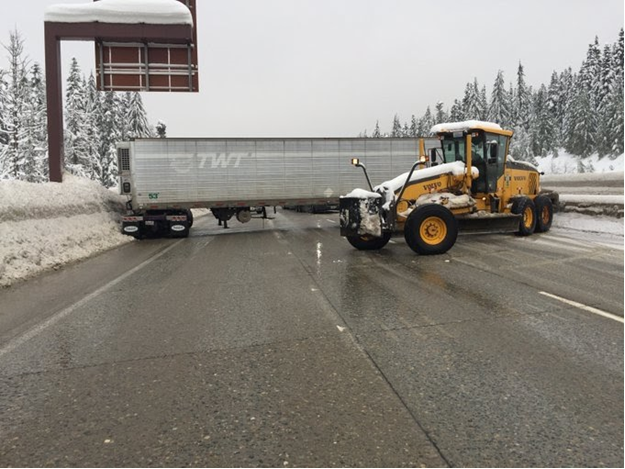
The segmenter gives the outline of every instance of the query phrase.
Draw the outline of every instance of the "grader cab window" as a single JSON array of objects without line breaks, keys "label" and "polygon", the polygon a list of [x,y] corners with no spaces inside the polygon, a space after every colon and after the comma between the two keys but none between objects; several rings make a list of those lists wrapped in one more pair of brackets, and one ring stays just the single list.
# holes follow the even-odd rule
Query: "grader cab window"
[{"label": "grader cab window", "polygon": [[460,135],[450,134],[444,136],[442,140],[442,144],[445,163],[450,163],[456,161],[461,161],[466,162],[465,141],[465,137],[461,132]]}]

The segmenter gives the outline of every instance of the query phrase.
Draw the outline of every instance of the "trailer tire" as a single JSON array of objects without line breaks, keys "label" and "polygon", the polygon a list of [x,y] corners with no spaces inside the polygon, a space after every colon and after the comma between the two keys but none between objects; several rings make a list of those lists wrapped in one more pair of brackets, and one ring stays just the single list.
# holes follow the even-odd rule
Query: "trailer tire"
[{"label": "trailer tire", "polygon": [[519,224],[519,228],[516,233],[520,236],[528,236],[534,233],[537,224],[536,221],[536,207],[533,201],[529,198],[524,196],[515,198],[511,209],[512,213],[522,215]]},{"label": "trailer tire", "polygon": [[442,254],[448,251],[455,243],[458,233],[458,226],[457,221],[452,213],[446,208],[438,204],[426,204],[414,210],[409,216],[405,224],[404,231],[404,235],[406,242],[411,249],[418,254],[423,255],[431,255]]},{"label": "trailer tire", "polygon": [[346,236],[349,243],[354,247],[359,250],[378,250],[383,248],[389,241],[391,237],[391,232],[383,232],[381,237],[375,237],[367,235],[350,236]]},{"label": "trailer tire", "polygon": [[190,229],[193,225],[193,220],[194,222],[193,215],[191,209],[187,209],[186,212],[188,224],[188,228]]},{"label": "trailer tire", "polygon": [[536,210],[536,223],[535,232],[539,233],[546,232],[550,229],[553,221],[553,204],[550,198],[545,195],[541,195],[536,197],[534,201]]}]

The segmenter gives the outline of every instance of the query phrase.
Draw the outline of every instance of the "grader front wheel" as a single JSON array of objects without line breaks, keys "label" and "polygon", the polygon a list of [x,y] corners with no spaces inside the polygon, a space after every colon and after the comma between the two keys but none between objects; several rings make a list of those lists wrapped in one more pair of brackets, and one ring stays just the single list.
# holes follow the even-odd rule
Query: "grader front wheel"
[{"label": "grader front wheel", "polygon": [[387,244],[391,237],[391,232],[384,232],[381,237],[375,237],[370,235],[352,236],[348,236],[346,237],[349,243],[354,247],[359,250],[378,250],[383,248]]},{"label": "grader front wheel", "polygon": [[428,204],[415,209],[410,215],[405,223],[404,232],[405,239],[409,247],[415,252],[422,255],[428,255],[441,254],[447,252],[454,244],[456,240],[458,232],[457,222],[453,214],[446,208],[437,204]]}]

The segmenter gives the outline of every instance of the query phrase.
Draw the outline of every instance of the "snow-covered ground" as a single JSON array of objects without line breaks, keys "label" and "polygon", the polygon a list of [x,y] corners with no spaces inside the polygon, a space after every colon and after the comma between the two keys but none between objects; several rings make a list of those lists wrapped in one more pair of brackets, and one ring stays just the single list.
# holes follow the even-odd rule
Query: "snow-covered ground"
[{"label": "snow-covered ground", "polygon": [[554,214],[552,228],[559,228],[581,232],[590,233],[602,233],[624,237],[624,224],[623,219],[603,216],[593,216],[584,214],[563,212]]},{"label": "snow-covered ground", "polygon": [[560,149],[556,158],[551,155],[536,158],[538,165],[538,169],[546,174],[566,174],[579,173],[582,166],[585,172],[589,172],[601,173],[615,171],[624,171],[624,154],[612,159],[606,156],[600,159],[596,153],[587,158],[581,159],[579,157],[571,155]]},{"label": "snow-covered ground", "polygon": [[37,184],[18,181],[0,181],[0,286],[10,285],[16,281],[90,256],[118,245],[128,242],[132,239],[120,233],[119,222],[125,204],[120,196],[95,182],[65,174],[63,184],[51,183]]}]

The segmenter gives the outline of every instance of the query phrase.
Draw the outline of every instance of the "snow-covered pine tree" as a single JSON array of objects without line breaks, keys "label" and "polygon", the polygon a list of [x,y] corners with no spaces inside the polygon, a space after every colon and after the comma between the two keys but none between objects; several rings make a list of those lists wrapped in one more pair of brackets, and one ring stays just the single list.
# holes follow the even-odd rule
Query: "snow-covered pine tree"
[{"label": "snow-covered pine tree", "polygon": [[517,129],[521,128],[527,131],[529,130],[531,115],[531,92],[525,82],[524,66],[520,62],[517,71],[517,84],[514,98],[513,117],[513,124],[516,130]]},{"label": "snow-covered pine tree", "polygon": [[510,126],[510,107],[511,105],[509,95],[505,88],[505,82],[504,80],[503,71],[499,70],[493,86],[488,114],[488,121],[499,124],[504,127]]},{"label": "snow-covered pine tree", "polygon": [[596,115],[592,105],[592,99],[588,87],[584,83],[580,76],[575,82],[573,100],[569,112],[567,127],[567,138],[565,142],[565,148],[569,153],[583,157],[589,156],[594,150],[594,134],[596,126],[594,125]]},{"label": "snow-covered pine tree", "polygon": [[409,136],[414,138],[419,136],[418,133],[418,129],[419,127],[418,122],[414,114],[411,117],[411,123],[409,131]]},{"label": "snow-covered pine tree", "polygon": [[451,107],[449,115],[449,121],[454,122],[459,122],[464,121],[465,115],[463,111],[462,104],[458,99],[454,99],[454,101]]},{"label": "snow-covered pine tree", "polygon": [[393,121],[391,133],[390,137],[401,137],[402,135],[402,126],[399,118],[397,114],[395,114]]},{"label": "snow-covered pine tree", "polygon": [[23,127],[25,131],[22,147],[25,155],[24,162],[24,168],[25,180],[32,182],[43,182],[48,180],[47,147],[47,115],[45,91],[45,87],[42,76],[42,70],[38,63],[35,63],[31,69],[31,76],[28,83],[29,84],[27,98],[23,108]]},{"label": "snow-covered pine tree", "polygon": [[546,104],[553,127],[552,136],[552,151],[555,157],[558,154],[557,150],[560,145],[560,141],[561,129],[564,116],[564,112],[560,104],[559,97],[561,92],[560,89],[560,80],[557,72],[553,71],[547,93]]},{"label": "snow-covered pine tree", "polygon": [[89,154],[86,136],[87,130],[86,89],[84,77],[82,75],[76,58],[72,58],[69,75],[67,81],[65,103],[65,140],[64,144],[65,160],[65,166],[70,172],[79,176],[89,178],[93,177],[94,172],[91,166],[91,159]]},{"label": "snow-covered pine tree", "polygon": [[126,121],[127,127],[127,133],[126,138],[145,138],[153,136],[151,127],[148,121],[146,112],[144,108],[141,96],[139,92],[130,93],[130,98],[126,112],[127,117]]},{"label": "snow-covered pine tree", "polygon": [[100,182],[106,187],[113,187],[117,182],[117,168],[116,143],[121,140],[121,130],[118,118],[118,100],[114,92],[104,92],[104,97],[101,102],[102,114],[102,119],[98,127],[99,139],[99,149],[98,154],[100,162],[101,170]]},{"label": "snow-covered pine tree", "polygon": [[486,121],[488,116],[488,111],[489,105],[487,95],[486,86],[484,85],[480,91],[479,96],[479,120]]},{"label": "snow-covered pine tree", "polygon": [[18,31],[12,31],[10,35],[9,45],[4,47],[8,53],[9,68],[6,80],[6,89],[4,105],[5,133],[6,144],[2,146],[0,156],[0,167],[2,171],[0,179],[14,179],[27,180],[26,172],[31,165],[29,161],[32,157],[23,146],[26,136],[26,130],[24,126],[25,104],[28,99],[29,87],[27,73],[27,60],[24,56],[24,42]]},{"label": "snow-covered pine tree", "polygon": [[[4,70],[0,69],[0,152],[2,151],[2,147],[8,143],[7,118],[8,112],[6,108],[6,104],[7,100],[6,96],[7,90],[7,83],[5,79],[6,74]],[[2,173],[1,162],[0,163],[0,174]]]},{"label": "snow-covered pine tree", "polygon": [[622,85],[620,86],[615,86],[608,107],[608,114],[609,116],[607,126],[612,137],[611,157],[615,157],[624,153],[624,129],[625,123],[623,110],[625,105],[624,100],[624,90]]},{"label": "snow-covered pine tree", "polygon": [[429,105],[420,121],[419,126],[421,131],[418,136],[428,136],[431,134],[431,130],[434,125],[434,119],[431,110]]},{"label": "snow-covered pine tree", "polygon": [[462,103],[462,110],[466,120],[479,120],[483,112],[481,99],[480,96],[480,92],[477,78],[474,78],[474,83],[467,83]]},{"label": "snow-covered pine tree", "polygon": [[530,142],[532,155],[537,156],[545,156],[553,149],[554,141],[554,125],[548,102],[548,94],[547,89],[543,83],[534,97],[533,110],[533,115],[531,120],[530,135]]},{"label": "snow-covered pine tree", "polygon": [[89,166],[91,170],[89,176],[93,180],[102,181],[102,172],[101,159],[99,154],[101,133],[98,131],[98,127],[102,125],[103,117],[102,113],[101,96],[97,89],[97,85],[92,72],[85,84],[85,104],[86,116],[85,135],[86,151],[89,157]]},{"label": "snow-covered pine tree", "polygon": [[612,150],[612,136],[610,130],[610,103],[612,96],[613,84],[615,77],[615,72],[612,66],[613,62],[612,55],[612,48],[606,44],[604,48],[600,63],[600,76],[595,78],[596,83],[595,87],[596,98],[597,127],[595,138],[595,145],[597,153],[601,157],[611,154]]},{"label": "snow-covered pine tree", "polygon": [[[159,120],[155,128],[156,134],[158,138],[166,138],[166,127],[167,127],[165,122],[161,120]],[[364,137],[367,138],[367,133],[366,128],[364,132]]]},{"label": "snow-covered pine tree", "polygon": [[438,101],[435,107],[434,124],[438,124],[447,122],[448,118],[447,114],[444,109],[444,104],[442,101]]},{"label": "snow-covered pine tree", "polygon": [[376,123],[372,136],[372,138],[381,138],[381,133],[379,125],[379,121],[376,121]]}]

